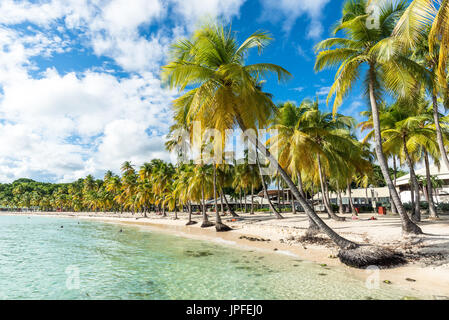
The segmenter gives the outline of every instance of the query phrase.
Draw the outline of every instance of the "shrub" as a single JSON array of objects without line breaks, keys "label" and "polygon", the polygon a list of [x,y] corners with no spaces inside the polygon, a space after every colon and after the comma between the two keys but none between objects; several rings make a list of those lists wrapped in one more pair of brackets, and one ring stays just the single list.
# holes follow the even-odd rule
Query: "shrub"
[{"label": "shrub", "polygon": [[449,203],[442,203],[442,202],[437,205],[437,210],[442,211],[444,213],[448,213],[449,211]]}]

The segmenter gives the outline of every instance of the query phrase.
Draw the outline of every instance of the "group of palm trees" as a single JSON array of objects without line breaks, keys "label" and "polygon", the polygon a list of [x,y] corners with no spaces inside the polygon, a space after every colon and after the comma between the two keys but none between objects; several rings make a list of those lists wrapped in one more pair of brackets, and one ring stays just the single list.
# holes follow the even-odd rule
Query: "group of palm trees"
[{"label": "group of palm trees", "polygon": [[[319,101],[305,99],[298,106],[291,102],[274,105],[271,94],[262,91],[267,74],[275,74],[280,82],[292,77],[286,69],[271,63],[244,64],[251,49],[257,48],[260,54],[272,39],[268,33],[257,31],[240,44],[231,29],[223,26],[205,26],[195,31],[190,38],[180,40],[172,45],[167,63],[162,69],[161,79],[168,87],[180,89],[180,95],[173,103],[174,123],[168,136],[167,149],[174,150],[183,143],[175,133],[179,131],[187,132],[187,143],[195,144],[194,123],[201,123],[201,135],[210,127],[222,138],[211,142],[215,148],[224,148],[229,130],[237,128],[249,133],[245,137],[256,149],[256,164],[235,165],[219,161],[212,155],[212,162],[200,161],[171,164],[156,159],[143,165],[137,173],[129,161],[123,164],[121,177],[108,172],[103,181],[90,177],[70,185],[64,194],[70,195],[70,204],[65,204],[63,198],[53,205],[75,209],[150,211],[175,211],[188,208],[190,224],[193,204],[202,204],[203,227],[213,225],[208,219],[205,203],[206,199],[214,199],[216,231],[230,230],[220,218],[220,210],[224,213],[223,200],[219,208],[217,199],[223,199],[226,187],[235,194],[247,195],[262,189],[267,197],[267,183],[272,180],[284,188],[288,188],[309,219],[309,235],[321,232],[330,237],[340,249],[340,260],[354,266],[391,264],[400,260],[396,252],[361,245],[340,236],[318,216],[310,199],[319,191],[328,216],[339,221],[345,219],[335,213],[329,198],[330,191],[350,191],[355,183],[365,187],[375,183],[372,161],[377,161],[390,194],[392,210],[401,216],[403,234],[421,234],[420,185],[414,168],[423,160],[426,168],[426,197],[429,204],[429,216],[436,218],[429,164],[431,160],[439,166],[440,160],[449,169],[446,147],[449,135],[448,119],[439,113],[439,105],[449,106],[447,65],[449,42],[449,1],[415,0],[410,3],[402,1],[347,0],[343,5],[342,16],[333,29],[333,37],[317,43],[315,68],[317,72],[327,68],[337,68],[336,75],[328,96],[328,103],[333,99],[333,113],[320,111]],[[368,108],[363,114],[368,119],[356,125],[354,118],[336,112],[344,99],[362,77]],[[392,160],[395,174],[397,162],[408,167],[413,198],[411,214],[406,211],[395,186],[396,174],[391,175],[388,159]],[[276,129],[278,134],[263,142],[257,135],[258,129]],[[354,134],[356,126],[369,132],[363,141],[358,141]],[[276,169],[272,177],[263,176],[262,168],[268,164]],[[368,5],[378,5],[378,15],[373,17]],[[278,219],[283,216],[270,201],[270,208]],[[368,19],[378,19],[374,26],[368,23]],[[226,206],[232,215],[236,215],[231,206]]]},{"label": "group of palm trees", "polygon": [[[391,195],[392,205],[401,217],[403,234],[421,234],[422,230],[417,224],[420,218],[419,209],[419,189],[416,183],[413,167],[418,160],[432,154],[442,159],[449,169],[445,147],[445,127],[441,122],[438,105],[442,100],[446,107],[448,100],[448,86],[447,65],[449,42],[449,1],[438,2],[430,0],[399,1],[349,0],[343,4],[342,16],[333,29],[334,37],[318,42],[315,70],[320,71],[326,68],[337,68],[335,79],[328,96],[328,102],[334,97],[333,107],[334,115],[353,86],[363,77],[366,96],[370,106],[368,113],[376,157]],[[274,73],[280,81],[289,78],[289,72],[280,66],[268,63],[245,64],[245,59],[252,48],[258,48],[259,52],[272,40],[266,32],[256,32],[239,45],[230,28],[205,26],[194,33],[191,38],[178,41],[172,46],[168,64],[163,67],[162,78],[170,87],[180,89],[181,95],[174,103],[176,128],[192,132],[192,123],[199,120],[205,128],[214,128],[225,138],[226,131],[237,126],[242,130],[267,128],[273,120],[276,108],[271,99],[271,95],[263,91],[262,84],[268,73]],[[294,145],[289,143],[283,151],[285,156],[278,159],[268,150],[274,146],[263,144],[255,134],[246,136],[271,164],[275,166],[279,175],[301,205],[310,220],[310,229],[318,229],[327,234],[343,251],[341,258],[347,262],[358,264],[361,259],[350,259],[366,250],[359,245],[340,236],[317,215],[301,188],[301,184],[294,181],[298,176],[302,179],[303,166],[312,167],[307,163],[309,150],[318,166],[321,188],[325,195],[329,180],[337,179],[339,187],[346,182],[333,172],[326,176],[326,165],[323,160],[327,147],[320,134],[315,135],[311,132],[305,136],[298,130],[297,140],[299,145],[308,145],[308,149],[299,148],[294,152]],[[387,156],[396,153],[406,161],[410,169],[414,195],[415,208],[411,217],[407,214],[389,171]],[[397,123],[387,130],[381,125],[388,120],[381,114],[380,105],[394,101],[391,109],[402,110],[417,117]],[[345,156],[348,171],[355,170],[365,161],[360,161],[363,148],[350,147],[351,153]],[[281,125],[288,139],[294,139],[295,125]],[[376,251],[377,262],[391,261],[385,251]],[[432,111],[432,123],[425,119],[421,111],[429,105]],[[347,171],[343,165],[327,165],[329,171]],[[437,148],[431,142],[433,135],[434,131]],[[377,8],[375,17],[370,10],[373,6]],[[338,155],[338,150],[332,150],[332,145],[327,149]],[[338,163],[340,156],[332,159]],[[346,143],[338,137],[338,142]]]}]

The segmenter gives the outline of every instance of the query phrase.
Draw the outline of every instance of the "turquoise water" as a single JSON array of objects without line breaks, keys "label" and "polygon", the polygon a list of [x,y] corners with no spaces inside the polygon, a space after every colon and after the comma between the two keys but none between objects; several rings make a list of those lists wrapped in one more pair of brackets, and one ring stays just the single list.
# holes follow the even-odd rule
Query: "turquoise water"
[{"label": "turquoise water", "polygon": [[408,293],[396,291],[390,286],[384,285],[379,289],[366,289],[364,282],[351,278],[342,268],[330,268],[281,254],[269,254],[240,250],[234,247],[141,230],[136,227],[127,227],[98,222],[48,217],[0,216],[0,299],[7,299],[400,299]]}]

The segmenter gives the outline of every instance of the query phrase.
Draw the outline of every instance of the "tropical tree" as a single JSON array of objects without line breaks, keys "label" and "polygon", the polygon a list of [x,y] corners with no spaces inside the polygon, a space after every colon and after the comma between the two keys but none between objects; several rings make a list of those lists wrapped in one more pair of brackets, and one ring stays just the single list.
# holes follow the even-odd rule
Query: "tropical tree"
[{"label": "tropical tree", "polygon": [[398,17],[403,13],[406,8],[405,2],[383,1],[378,18],[378,24],[373,26],[366,23],[369,16],[367,1],[363,0],[346,1],[343,8],[343,17],[334,29],[334,34],[342,32],[343,36],[326,39],[317,44],[316,49],[319,53],[316,60],[315,69],[319,71],[330,67],[339,66],[335,79],[328,96],[328,102],[335,95],[333,107],[335,111],[358,79],[361,73],[365,71],[365,84],[371,107],[371,112],[373,121],[376,155],[393,201],[401,217],[403,233],[420,234],[421,230],[407,215],[398,193],[389,174],[388,164],[383,150],[378,107],[383,88],[388,90],[392,95],[405,97],[407,94],[411,95],[416,87],[421,75],[425,74],[422,70],[421,66],[408,57],[403,51],[390,49],[395,47],[395,39],[391,35]]}]

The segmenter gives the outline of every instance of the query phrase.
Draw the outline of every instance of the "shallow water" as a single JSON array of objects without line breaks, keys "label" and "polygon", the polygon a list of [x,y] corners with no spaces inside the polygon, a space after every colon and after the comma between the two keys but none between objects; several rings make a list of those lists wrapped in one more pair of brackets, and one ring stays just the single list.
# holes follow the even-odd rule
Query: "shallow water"
[{"label": "shallow water", "polygon": [[240,250],[235,247],[142,230],[136,227],[122,226],[98,222],[64,218],[15,216],[0,216],[0,299],[7,299],[399,299],[409,294],[382,283],[379,289],[368,289],[364,282],[353,278],[342,268],[328,267],[280,254],[267,254],[255,251]]}]

